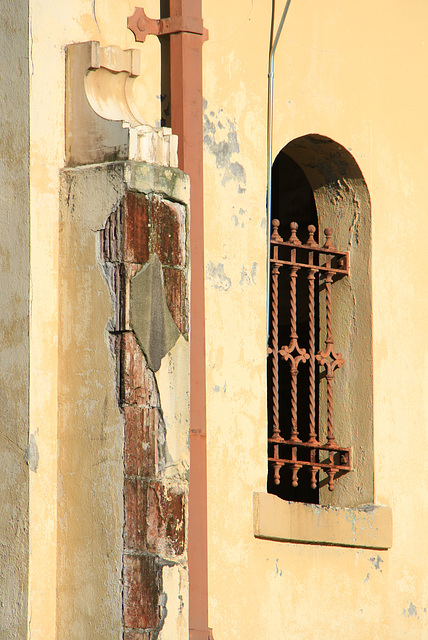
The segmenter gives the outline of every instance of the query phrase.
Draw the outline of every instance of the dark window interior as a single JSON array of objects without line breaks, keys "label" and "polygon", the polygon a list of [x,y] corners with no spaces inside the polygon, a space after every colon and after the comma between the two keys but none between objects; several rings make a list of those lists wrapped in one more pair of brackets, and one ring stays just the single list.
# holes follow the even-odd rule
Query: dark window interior
[{"label": "dark window interior", "polygon": [[[317,212],[312,189],[302,169],[282,151],[277,157],[273,165],[272,176],[272,219],[277,218],[280,222],[279,232],[284,241],[290,236],[290,222],[297,222],[299,226],[297,234],[303,244],[308,238],[307,226],[313,224],[318,228]],[[299,484],[295,489],[291,483],[291,468],[285,464],[281,470],[281,480],[279,486],[273,483],[273,471],[270,464],[267,487],[268,492],[276,495],[286,500],[313,503],[319,503],[319,490],[310,488],[310,471],[305,468],[300,469],[298,475]],[[289,283],[289,270],[284,266],[280,271],[279,282],[279,340],[280,346],[289,344],[290,338]],[[290,436],[291,424],[290,417],[290,368],[288,362],[281,361],[279,368],[280,392],[280,421],[281,435],[287,440]],[[308,367],[301,366],[299,370],[298,381],[298,425],[300,438],[305,442],[309,436],[309,415],[308,404],[309,388]],[[299,345],[308,351],[308,335],[309,331],[307,282],[305,277],[297,277],[297,304]],[[268,367],[268,401],[269,431],[272,423],[271,390],[271,371]]]}]

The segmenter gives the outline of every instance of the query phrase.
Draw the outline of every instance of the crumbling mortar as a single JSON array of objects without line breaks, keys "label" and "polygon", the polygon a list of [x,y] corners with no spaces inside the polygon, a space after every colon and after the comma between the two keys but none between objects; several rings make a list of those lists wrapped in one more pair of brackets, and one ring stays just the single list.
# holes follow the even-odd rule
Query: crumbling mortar
[{"label": "crumbling mortar", "polygon": [[[112,209],[107,219],[114,227],[112,232],[109,225],[107,241],[108,245],[108,260],[102,258],[106,246],[101,246],[102,230],[99,238],[97,260],[108,287],[113,309],[113,315],[106,328],[106,340],[115,364],[116,389],[117,403],[123,416],[126,407],[134,406],[144,409],[156,409],[158,413],[158,423],[157,442],[158,450],[156,475],[143,476],[124,474],[124,480],[130,479],[149,484],[155,482],[160,484],[165,491],[172,490],[182,495],[183,509],[187,508],[188,498],[187,473],[180,474],[178,465],[168,465],[168,455],[166,441],[166,427],[160,403],[160,394],[155,374],[148,366],[147,359],[134,333],[127,325],[127,315],[123,311],[129,300],[125,295],[126,285],[130,267],[136,273],[144,266],[134,262],[128,262],[128,271],[126,271],[123,260],[123,240],[122,236],[123,216],[123,200]],[[183,544],[183,553],[175,555],[173,560],[145,551],[128,549],[125,545],[125,534],[126,518],[122,527],[123,557],[153,557],[158,568],[157,574],[158,612],[159,623],[156,628],[140,630],[152,640],[157,640],[164,625],[167,614],[167,595],[163,590],[163,567],[181,566],[183,570],[187,568],[186,548],[187,530],[187,519],[177,523],[177,531],[185,528]],[[119,337],[133,333],[142,361],[140,365],[142,378],[140,387],[135,386],[135,380],[131,382],[134,394],[140,389],[135,401],[125,396],[123,351],[124,345],[117,342]],[[125,627],[124,561],[122,563],[121,581],[122,601],[122,629],[124,638],[130,629]],[[165,477],[163,472],[167,467],[176,466],[177,475],[172,478]],[[166,537],[164,554],[175,553],[168,546],[169,537]],[[152,223],[153,198],[149,199],[149,218]],[[167,268],[182,271],[187,270],[187,265],[178,267],[168,266]],[[185,239],[186,248],[188,244],[188,231],[186,218]],[[125,494],[123,491],[123,508],[126,513]],[[159,502],[158,509],[161,510],[160,497],[156,496]],[[145,391],[147,401],[143,400]],[[110,245],[112,237],[114,246]],[[154,238],[150,237],[151,245]],[[188,296],[185,303],[188,305]]]}]

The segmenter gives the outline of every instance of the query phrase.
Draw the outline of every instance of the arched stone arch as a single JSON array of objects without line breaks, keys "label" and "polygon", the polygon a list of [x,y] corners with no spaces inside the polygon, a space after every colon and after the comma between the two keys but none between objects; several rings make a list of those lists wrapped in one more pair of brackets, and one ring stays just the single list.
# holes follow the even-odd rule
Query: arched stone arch
[{"label": "arched stone arch", "polygon": [[[285,172],[289,158],[302,171],[312,190],[318,221],[320,245],[323,241],[322,231],[327,227],[333,228],[334,243],[339,250],[348,250],[350,254],[350,275],[335,284],[333,288],[333,333],[335,344],[345,360],[345,364],[334,380],[334,415],[335,431],[340,445],[353,448],[353,472],[345,475],[336,483],[334,492],[329,492],[325,483],[320,483],[319,503],[340,506],[352,506],[374,502],[373,453],[372,309],[371,260],[371,208],[369,192],[360,168],[351,153],[338,143],[329,138],[313,133],[293,140],[282,149],[275,162],[277,166],[276,181],[281,180],[281,168],[278,174],[278,164],[282,164]],[[326,404],[322,398],[326,392],[321,382],[320,395],[320,439],[326,438],[323,432],[326,422],[323,411]],[[282,221],[292,222],[293,214],[298,208],[298,204],[290,207],[290,211],[281,212]],[[273,202],[272,218],[278,217],[275,208],[281,204]],[[323,337],[323,318],[321,314],[320,321],[320,332]]]}]

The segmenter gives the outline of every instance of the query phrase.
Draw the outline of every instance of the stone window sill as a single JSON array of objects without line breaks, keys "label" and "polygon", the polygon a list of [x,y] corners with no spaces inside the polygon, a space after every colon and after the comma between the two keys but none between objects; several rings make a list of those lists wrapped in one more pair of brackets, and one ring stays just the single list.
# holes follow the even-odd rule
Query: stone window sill
[{"label": "stone window sill", "polygon": [[287,542],[336,546],[355,547],[384,550],[390,548],[392,544],[392,511],[390,507],[373,505],[366,505],[353,508],[331,507],[302,503],[284,501],[274,495],[259,492],[253,494],[253,513],[254,533],[255,537],[264,539]]}]

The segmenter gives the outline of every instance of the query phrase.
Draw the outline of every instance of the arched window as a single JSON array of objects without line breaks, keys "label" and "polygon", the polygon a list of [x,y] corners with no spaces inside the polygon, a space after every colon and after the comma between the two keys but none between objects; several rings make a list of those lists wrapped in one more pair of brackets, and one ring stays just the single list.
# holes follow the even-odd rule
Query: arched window
[{"label": "arched window", "polygon": [[273,166],[272,202],[273,236],[271,259],[271,319],[268,364],[269,416],[269,462],[268,491],[288,500],[346,506],[373,502],[372,389],[371,294],[370,264],[371,244],[370,201],[366,184],[359,168],[349,151],[330,139],[317,135],[308,135],[290,142],[278,155]]}]

